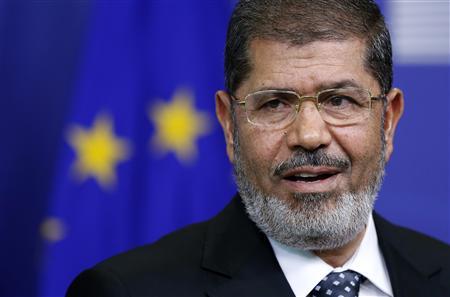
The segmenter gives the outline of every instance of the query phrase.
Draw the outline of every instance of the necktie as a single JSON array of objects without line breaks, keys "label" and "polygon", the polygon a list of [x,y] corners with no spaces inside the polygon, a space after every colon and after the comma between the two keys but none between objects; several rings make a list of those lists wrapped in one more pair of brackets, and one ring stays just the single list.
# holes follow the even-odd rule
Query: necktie
[{"label": "necktie", "polygon": [[342,272],[332,272],[322,279],[318,284],[306,297],[357,297],[359,292],[360,285],[366,278],[360,274],[351,270],[347,270]]}]

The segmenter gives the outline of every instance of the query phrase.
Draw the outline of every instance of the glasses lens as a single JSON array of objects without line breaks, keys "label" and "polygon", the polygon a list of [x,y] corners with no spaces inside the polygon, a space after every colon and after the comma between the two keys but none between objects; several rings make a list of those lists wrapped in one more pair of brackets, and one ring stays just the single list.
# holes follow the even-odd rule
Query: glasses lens
[{"label": "glasses lens", "polygon": [[295,106],[298,102],[298,96],[294,93],[278,91],[260,91],[248,95],[246,99],[246,110],[249,121],[255,124],[267,126],[273,126],[282,125],[292,120],[295,116]]},{"label": "glasses lens", "polygon": [[318,94],[318,100],[323,120],[331,124],[340,125],[353,124],[365,119],[369,115],[371,102],[370,94],[367,90],[356,88],[343,88],[341,89],[336,89],[326,90]]}]

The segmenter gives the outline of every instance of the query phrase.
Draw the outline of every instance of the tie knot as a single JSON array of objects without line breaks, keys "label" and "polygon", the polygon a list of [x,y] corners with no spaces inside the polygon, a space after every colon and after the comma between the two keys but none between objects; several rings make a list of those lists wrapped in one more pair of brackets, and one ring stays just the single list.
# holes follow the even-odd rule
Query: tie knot
[{"label": "tie knot", "polygon": [[366,278],[360,274],[351,270],[347,270],[342,272],[332,272],[322,279],[319,283],[308,295],[308,297],[353,297],[358,296],[359,290],[360,285]]}]

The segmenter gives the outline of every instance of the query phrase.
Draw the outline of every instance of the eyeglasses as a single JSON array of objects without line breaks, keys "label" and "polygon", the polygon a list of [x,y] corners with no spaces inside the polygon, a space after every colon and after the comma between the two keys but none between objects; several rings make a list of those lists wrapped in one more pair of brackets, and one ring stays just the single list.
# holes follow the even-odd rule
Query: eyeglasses
[{"label": "eyeglasses", "polygon": [[382,95],[376,97],[371,95],[370,91],[361,88],[347,87],[343,88],[330,89],[319,91],[315,96],[302,96],[293,91],[283,90],[266,90],[258,91],[248,94],[242,101],[232,96],[237,104],[244,106],[246,112],[247,120],[254,125],[270,127],[275,129],[286,127],[294,121],[300,109],[301,104],[305,101],[310,101],[314,102],[323,120],[329,124],[339,126],[355,124],[365,120],[370,114],[372,104],[372,100],[380,100],[386,97]]}]

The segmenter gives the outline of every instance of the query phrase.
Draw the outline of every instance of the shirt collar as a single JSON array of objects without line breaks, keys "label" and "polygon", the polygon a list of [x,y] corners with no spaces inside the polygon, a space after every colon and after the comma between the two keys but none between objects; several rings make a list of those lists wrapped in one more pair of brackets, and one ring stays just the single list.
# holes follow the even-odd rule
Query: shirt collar
[{"label": "shirt collar", "polygon": [[344,264],[343,268],[353,270],[365,276],[372,284],[385,293],[390,296],[393,296],[393,292],[386,265],[378,243],[378,239],[375,226],[372,215],[371,215],[367,226],[366,231],[360,246],[351,258]]},{"label": "shirt collar", "polygon": [[[359,247],[354,254],[342,267],[334,268],[326,263],[312,252],[289,247],[282,244],[270,238],[269,239],[277,259],[287,280],[296,296],[305,296],[329,273],[333,271],[337,272],[349,269],[353,270],[363,275],[375,286],[389,296],[393,296],[392,289],[384,259],[379,248],[376,230],[372,216],[370,216],[364,236]],[[301,281],[298,280],[301,275]]]}]

